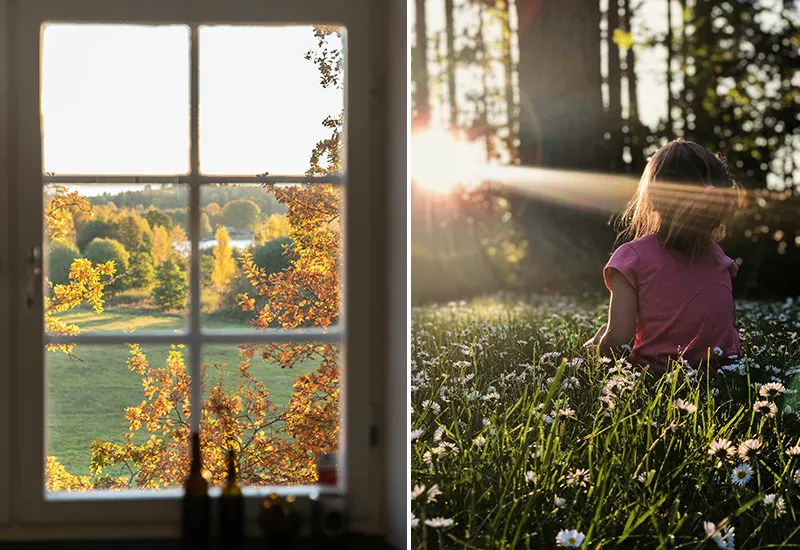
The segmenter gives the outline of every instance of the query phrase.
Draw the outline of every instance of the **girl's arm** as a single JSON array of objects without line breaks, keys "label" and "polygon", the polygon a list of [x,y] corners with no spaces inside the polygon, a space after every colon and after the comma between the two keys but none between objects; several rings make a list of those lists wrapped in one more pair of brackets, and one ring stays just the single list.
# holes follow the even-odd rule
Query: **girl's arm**
[{"label": "girl's arm", "polygon": [[606,331],[599,339],[598,344],[600,354],[607,355],[610,351],[623,345],[629,345],[634,338],[636,331],[637,305],[637,298],[635,289],[621,273],[615,269],[611,270],[610,279],[611,296],[609,308],[609,318]]},{"label": "girl's arm", "polygon": [[608,324],[604,324],[597,332],[593,337],[584,344],[584,348],[588,348],[599,345],[600,341],[605,334],[608,328]]}]

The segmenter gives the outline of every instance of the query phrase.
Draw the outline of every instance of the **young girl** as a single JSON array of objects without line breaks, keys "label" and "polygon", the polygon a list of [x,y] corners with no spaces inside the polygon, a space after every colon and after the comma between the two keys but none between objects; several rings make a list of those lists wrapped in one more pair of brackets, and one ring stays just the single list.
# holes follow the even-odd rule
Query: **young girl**
[{"label": "young girl", "polygon": [[732,278],[736,276],[739,267],[715,243],[724,236],[724,221],[741,201],[741,195],[722,160],[696,143],[676,139],[659,149],[648,162],[635,195],[622,217],[630,224],[621,236],[634,239],[617,248],[604,270],[604,280],[611,293],[608,322],[586,343],[587,347],[598,346],[601,355],[633,341],[630,362],[642,366],[649,365],[655,373],[663,373],[668,359],[681,357],[695,366],[710,356],[724,359],[739,352],[739,337],[734,325],[734,307],[732,295]]}]

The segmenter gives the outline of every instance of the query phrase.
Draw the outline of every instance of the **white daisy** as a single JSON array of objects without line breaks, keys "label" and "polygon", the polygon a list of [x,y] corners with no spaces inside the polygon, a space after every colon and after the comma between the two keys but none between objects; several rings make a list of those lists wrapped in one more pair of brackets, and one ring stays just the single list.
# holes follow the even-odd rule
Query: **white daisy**
[{"label": "white daisy", "polygon": [[479,447],[481,447],[486,444],[486,439],[483,435],[479,435],[473,440],[473,444]]},{"label": "white daisy", "polygon": [[723,461],[731,459],[732,457],[736,455],[736,449],[728,439],[719,438],[712,442],[708,451],[708,454],[716,457]]},{"label": "white daisy", "polygon": [[563,498],[558,496],[559,495],[555,495],[554,500],[555,498],[555,505],[560,508],[565,506],[567,501]]},{"label": "white daisy", "polygon": [[800,468],[794,471],[792,475],[792,479],[794,484],[800,486]]},{"label": "white daisy", "polygon": [[761,400],[754,403],[753,408],[755,411],[768,417],[774,417],[777,411],[777,406],[773,403],[769,401],[765,401]]},{"label": "white daisy", "polygon": [[425,485],[415,485],[411,492],[411,500],[415,500],[417,498],[425,492]]},{"label": "white daisy", "polygon": [[424,433],[424,431],[420,429],[418,430],[414,430],[410,432],[410,436],[411,442],[415,440]]},{"label": "white daisy", "polygon": [[558,546],[565,547],[570,547],[577,548],[581,546],[586,536],[576,530],[561,530],[558,534],[556,540]]},{"label": "white daisy", "polygon": [[588,470],[584,469],[577,469],[570,473],[566,477],[566,484],[569,486],[578,485],[582,487],[586,487],[590,482],[590,474]]},{"label": "white daisy", "polygon": [[695,413],[697,411],[697,407],[692,403],[685,401],[682,399],[677,399],[675,402],[675,407],[680,411],[684,413],[691,414]]},{"label": "white daisy", "polygon": [[738,453],[740,458],[744,461],[751,460],[760,448],[762,443],[756,439],[748,439],[740,444],[738,448]]},{"label": "white daisy", "polygon": [[785,452],[788,456],[792,457],[793,456],[800,456],[800,445],[795,445],[795,446],[788,448]]},{"label": "white daisy", "polygon": [[724,528],[724,532],[717,529],[716,525],[712,522],[705,521],[704,524],[704,529],[708,538],[714,540],[718,547],[725,550],[735,550],[734,539],[734,528],[729,526]]},{"label": "white daisy", "polygon": [[441,441],[444,433],[444,428],[440,426],[435,430],[433,439],[437,442]]},{"label": "white daisy", "polygon": [[572,408],[567,407],[551,412],[552,416],[556,417],[560,420],[565,420],[569,418],[574,417],[575,412]]},{"label": "white daisy", "polygon": [[453,525],[453,520],[447,518],[438,517],[434,518],[425,520],[425,524],[431,527],[436,528],[444,528],[449,527]]},{"label": "white daisy", "polygon": [[609,410],[613,410],[616,406],[616,404],[614,400],[611,396],[607,395],[603,395],[599,397],[599,399],[605,408]]},{"label": "white daisy", "polygon": [[763,397],[775,397],[785,392],[786,388],[781,383],[777,382],[769,382],[769,383],[762,385],[759,391],[759,395]]},{"label": "white daisy", "polygon": [[734,485],[743,486],[747,484],[752,477],[753,471],[751,467],[747,463],[742,463],[733,469],[731,476],[731,481]]},{"label": "white daisy", "polygon": [[536,484],[537,478],[536,474],[532,471],[526,471],[524,475],[525,480],[529,483]]},{"label": "white daisy", "polygon": [[426,503],[436,502],[436,497],[442,494],[442,491],[439,489],[438,484],[435,484],[429,488],[427,492],[427,496]]},{"label": "white daisy", "polygon": [[413,513],[411,513],[410,518],[410,525],[412,528],[416,528],[417,527],[419,523],[419,519],[415,517]]},{"label": "white daisy", "polygon": [[764,496],[763,500],[763,504],[774,509],[776,514],[778,517],[782,516],[785,512],[785,501],[782,496],[778,496],[774,494],[769,494]]}]

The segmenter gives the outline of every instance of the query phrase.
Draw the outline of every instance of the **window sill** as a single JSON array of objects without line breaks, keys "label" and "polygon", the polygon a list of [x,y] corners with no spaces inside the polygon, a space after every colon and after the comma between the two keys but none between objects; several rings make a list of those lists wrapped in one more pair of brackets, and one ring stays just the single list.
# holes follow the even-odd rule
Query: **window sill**
[{"label": "window sill", "polygon": [[[180,500],[183,495],[183,489],[174,489],[150,490],[96,490],[85,492],[71,492],[67,491],[50,493],[45,493],[45,502],[81,502],[104,501],[131,501],[154,500]],[[344,490],[338,487],[312,486],[290,487],[284,486],[251,488],[246,487],[242,489],[243,496],[247,499],[263,499],[274,492],[282,497],[289,496],[315,498],[322,494],[332,494],[341,495],[345,494]],[[213,500],[221,495],[221,488],[209,488],[209,495]]]}]

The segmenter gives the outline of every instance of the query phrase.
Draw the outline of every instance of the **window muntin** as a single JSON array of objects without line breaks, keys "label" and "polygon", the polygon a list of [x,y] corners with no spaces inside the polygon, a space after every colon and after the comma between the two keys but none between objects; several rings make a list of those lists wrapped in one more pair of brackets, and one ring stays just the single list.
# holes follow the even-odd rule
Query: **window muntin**
[{"label": "window muntin", "polygon": [[[202,240],[204,236],[203,211],[203,194],[212,192],[221,185],[213,182],[228,178],[204,177],[199,174],[199,164],[203,156],[202,147],[204,133],[199,121],[200,105],[203,96],[202,65],[198,55],[203,43],[201,36],[206,32],[213,40],[215,27],[191,28],[190,35],[192,42],[190,61],[190,133],[192,137],[189,149],[190,168],[187,175],[159,174],[151,167],[170,165],[162,158],[155,158],[151,164],[141,158],[120,168],[93,162],[91,157],[83,164],[78,160],[66,166],[105,167],[104,173],[94,173],[90,170],[80,169],[81,176],[48,172],[43,176],[45,187],[50,193],[49,200],[55,188],[63,194],[83,190],[93,196],[102,185],[115,185],[133,195],[146,187],[148,192],[181,189],[188,198],[187,217],[172,220],[175,227],[185,228],[184,235],[188,234],[189,246],[181,246],[181,239],[170,233],[171,257],[168,261],[183,265],[183,275],[179,276],[173,286],[182,288],[184,296],[188,286],[188,298],[167,307],[174,319],[164,315],[156,316],[156,323],[146,315],[133,315],[128,326],[119,331],[119,323],[97,324],[78,334],[73,330],[66,330],[62,323],[54,323],[55,329],[48,332],[45,338],[46,347],[50,349],[46,366],[48,401],[52,406],[48,409],[46,454],[50,457],[64,448],[71,466],[76,463],[75,441],[82,441],[74,432],[87,429],[89,419],[107,419],[115,404],[98,401],[81,411],[71,411],[64,402],[76,396],[69,391],[75,383],[68,378],[76,373],[58,362],[64,360],[65,353],[74,354],[84,349],[99,360],[85,366],[86,372],[80,372],[88,378],[81,388],[88,397],[94,392],[87,380],[95,381],[100,374],[95,363],[108,364],[111,357],[121,364],[108,365],[109,370],[119,371],[123,369],[141,377],[140,384],[145,393],[143,402],[117,403],[118,409],[128,425],[128,431],[113,441],[99,440],[91,445],[91,468],[78,468],[77,475],[62,468],[62,464],[49,457],[45,465],[47,491],[99,489],[119,489],[135,487],[146,489],[176,486],[179,474],[169,476],[163,473],[174,467],[186,466],[185,437],[190,428],[196,428],[197,416],[187,414],[191,403],[200,401],[201,387],[199,373],[205,370],[201,365],[203,349],[209,352],[222,346],[230,357],[216,358],[213,368],[220,362],[228,362],[242,353],[241,341],[251,345],[243,349],[253,350],[253,345],[259,346],[264,356],[271,355],[273,363],[293,366],[299,349],[311,346],[317,340],[316,348],[328,351],[319,355],[326,358],[318,360],[327,368],[326,373],[319,375],[326,380],[319,384],[323,394],[321,401],[319,395],[291,396],[280,414],[291,409],[291,399],[305,399],[314,407],[316,402],[325,402],[326,421],[330,422],[338,413],[338,380],[339,354],[336,350],[344,335],[340,321],[340,286],[338,278],[339,258],[342,249],[340,220],[327,218],[308,230],[312,232],[324,232],[329,248],[339,248],[337,257],[328,256],[328,269],[336,269],[334,281],[327,280],[325,308],[317,307],[316,317],[312,315],[296,323],[287,314],[277,313],[273,323],[255,323],[260,330],[248,330],[244,325],[220,327],[220,322],[211,318],[210,312],[205,318],[200,307],[208,304],[208,299],[203,304]],[[292,176],[286,177],[261,175],[238,176],[235,183],[228,185],[229,189],[247,188],[249,182],[269,185],[276,185],[276,194],[295,195],[303,200],[305,192],[311,199],[320,199],[320,195],[327,199],[318,203],[334,211],[338,219],[340,206],[339,195],[342,188],[343,174],[338,173],[330,176]],[[291,461],[282,456],[288,475],[262,477],[259,486],[267,482],[306,483],[314,477],[311,473],[314,452],[330,449],[330,441],[325,445],[313,443],[314,437],[304,444],[307,452],[298,454],[296,450],[284,451],[283,456],[295,455]],[[310,262],[295,261],[296,278],[315,284],[318,278],[311,271],[319,268],[319,262],[312,257]],[[131,399],[131,389],[137,389],[130,376],[126,375],[110,387],[103,388],[112,399],[122,394]],[[296,431],[304,425],[300,418],[280,419],[285,436],[293,430],[295,439],[301,441],[303,434]],[[64,311],[51,316],[67,323],[81,319],[84,312]],[[44,150],[46,163],[48,151],[52,151],[54,140],[48,144],[48,131],[58,134],[56,125],[44,122],[45,134]],[[96,261],[89,264],[89,269],[97,267],[105,258],[99,259],[98,254],[89,254],[85,249],[94,244],[109,244],[89,242],[84,244],[78,252]],[[316,439],[330,440],[332,432],[338,440],[339,431],[338,426],[323,426]],[[55,271],[51,266],[52,243],[45,242],[46,277],[51,278]],[[147,217],[147,212],[136,211],[140,204],[126,212],[113,214],[114,220],[118,216],[141,219]],[[256,290],[265,294],[278,284],[271,279],[266,279],[255,285]],[[102,36],[112,36],[115,25],[93,25],[90,27]],[[135,252],[154,252],[154,234],[150,243],[137,243]],[[249,35],[254,29],[242,27],[224,27],[229,36],[238,29]],[[206,398],[219,404],[218,394],[206,387]],[[249,443],[256,448],[260,435],[244,434]],[[205,132],[214,137],[214,123],[206,121]],[[227,172],[237,175],[236,163],[242,160],[234,158]],[[226,151],[235,151],[235,147],[217,151],[218,158],[226,160]],[[214,112],[213,94],[220,95],[220,91],[212,89],[209,112]],[[215,142],[211,138],[208,157],[214,159]],[[315,360],[309,356],[296,364],[306,366]],[[61,30],[60,25],[47,25],[44,31]],[[317,173],[329,173],[333,167],[318,167]],[[285,28],[262,28],[254,30],[267,31],[285,31]],[[311,309],[307,303],[296,309],[300,312]],[[307,302],[315,297],[313,291],[310,296],[298,296]],[[188,312],[188,323],[180,323],[184,312]],[[178,183],[162,185],[155,182],[172,180]],[[113,312],[119,317],[124,315],[123,307]],[[139,265],[130,264],[126,277]],[[309,139],[300,132],[295,132],[295,138]],[[151,457],[143,462],[134,457],[144,455]],[[56,290],[48,285],[51,301]],[[221,288],[207,288],[209,292],[223,292]],[[51,109],[42,109],[46,121],[48,112],[55,112]],[[221,450],[214,447],[212,455],[221,455]],[[114,292],[121,294],[129,290],[121,287]],[[283,282],[283,288],[289,288],[292,280]],[[121,268],[124,262],[117,258],[116,267]],[[193,296],[201,296],[197,308]],[[301,372],[297,376],[308,376],[314,372]],[[210,427],[226,422],[223,417]],[[304,461],[308,463],[304,468],[295,467]],[[218,131],[223,132],[228,129],[223,123]],[[104,274],[110,278],[116,274],[112,271]],[[167,150],[164,157],[175,157]],[[299,190],[298,184],[305,185],[305,191]],[[333,112],[329,116],[336,118],[340,113]],[[319,310],[327,310],[328,314],[320,315]],[[312,27],[305,27],[307,33],[312,33]],[[167,263],[162,259],[158,264],[162,267]],[[266,381],[253,379],[263,386]],[[43,78],[44,87],[51,80]],[[310,210],[320,210],[313,203]],[[128,355],[125,363],[120,359],[124,355]],[[86,435],[81,434],[84,443],[88,440]],[[208,460],[215,460],[219,456],[210,456]],[[298,63],[307,63],[299,56]],[[43,98],[49,96],[43,88]],[[307,204],[297,210],[302,213]],[[295,162],[301,156],[294,154]],[[71,420],[72,426],[63,426]],[[342,96],[340,90],[339,97],[341,107]],[[214,438],[209,432],[208,441]],[[155,222],[150,230],[155,232]],[[224,228],[225,224],[220,222],[219,227]],[[225,163],[217,165],[225,168]],[[122,236],[118,240],[127,241]],[[302,326],[302,330],[292,330]],[[237,172],[247,173],[245,169]],[[245,433],[248,425],[245,421]],[[109,237],[98,237],[103,240]],[[329,328],[335,322],[336,326]]]}]

